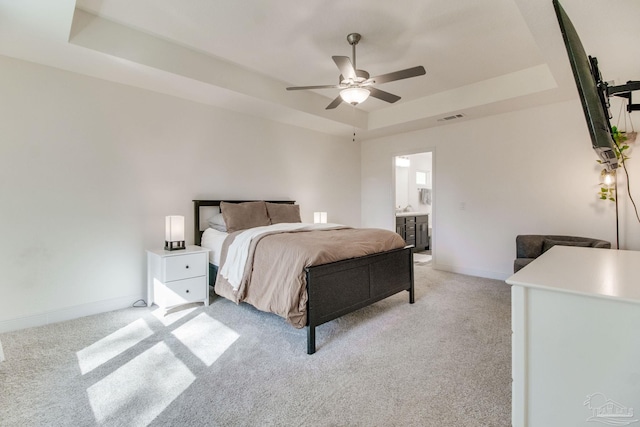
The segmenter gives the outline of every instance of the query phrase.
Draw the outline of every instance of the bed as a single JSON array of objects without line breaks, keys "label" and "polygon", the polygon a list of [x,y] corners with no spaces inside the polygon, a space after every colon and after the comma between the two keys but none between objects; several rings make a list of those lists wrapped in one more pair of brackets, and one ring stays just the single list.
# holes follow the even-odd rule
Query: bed
[{"label": "bed", "polygon": [[[296,327],[307,327],[307,354],[313,354],[316,350],[316,327],[325,323],[403,291],[408,291],[410,303],[414,303],[414,279],[412,253],[412,246],[401,246],[364,255],[304,266],[289,267],[298,263],[287,264],[283,270],[290,269],[292,274],[301,276],[303,282],[299,300],[301,316],[294,316],[290,319],[275,310],[268,309],[270,302],[256,304],[249,298],[244,298],[252,283],[260,283],[260,264],[243,266],[245,274],[237,288],[227,282],[227,275],[233,276],[228,270],[224,276],[220,271],[225,268],[227,256],[233,258],[232,244],[239,242],[246,235],[263,228],[270,230],[257,238],[258,243],[251,243],[248,259],[260,258],[259,254],[269,253],[272,259],[282,246],[276,249],[276,239],[286,239],[287,247],[294,241],[315,237],[319,234],[328,236],[349,233],[363,233],[367,230],[335,225],[291,224],[283,223],[276,226],[251,228],[248,233],[231,230],[233,210],[253,204],[264,203],[276,212],[297,206],[294,201],[194,200],[194,244],[210,248],[210,277],[217,293],[237,303],[248,302],[263,311],[270,311],[280,315]],[[216,224],[215,217],[220,218],[222,209],[225,213],[230,232],[213,230],[221,224]],[[278,221],[273,220],[273,224],[287,220],[285,215]],[[326,251],[322,254],[318,260],[327,259]],[[317,231],[316,226],[323,226],[325,230]],[[285,231],[273,230],[279,227]],[[384,229],[379,232],[391,233]],[[292,232],[289,227],[296,228]]]}]

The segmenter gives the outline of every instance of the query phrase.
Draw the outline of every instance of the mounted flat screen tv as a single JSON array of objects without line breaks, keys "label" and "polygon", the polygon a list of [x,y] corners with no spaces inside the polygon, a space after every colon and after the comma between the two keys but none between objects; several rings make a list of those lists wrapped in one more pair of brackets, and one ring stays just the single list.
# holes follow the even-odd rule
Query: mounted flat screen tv
[{"label": "mounted flat screen tv", "polygon": [[583,46],[573,25],[558,0],[552,0],[558,20],[581,101],[591,138],[593,148],[608,170],[615,170],[618,166],[618,161],[614,149],[615,142],[611,131],[607,86],[602,80],[597,64],[597,59],[588,56],[585,52]]}]

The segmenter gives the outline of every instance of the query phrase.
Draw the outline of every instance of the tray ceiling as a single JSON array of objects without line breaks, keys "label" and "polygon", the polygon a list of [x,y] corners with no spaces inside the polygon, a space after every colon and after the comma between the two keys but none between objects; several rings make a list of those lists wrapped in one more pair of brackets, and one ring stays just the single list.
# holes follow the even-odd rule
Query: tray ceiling
[{"label": "tray ceiling", "polygon": [[[398,2],[372,1],[280,0],[272,3],[259,0],[193,0],[185,3],[172,0],[48,0],[0,1],[0,54],[27,60],[315,130],[340,135],[350,133],[355,125],[363,138],[441,125],[440,117],[464,113],[464,120],[577,97],[551,0],[455,0],[405,0]],[[640,56],[632,53],[631,40],[638,40],[637,18],[640,8],[635,0],[566,0],[561,2],[578,30],[587,51],[598,58],[606,79],[620,82],[639,78]],[[378,86],[403,98],[393,105],[372,98],[354,108],[344,104],[331,111],[324,109],[338,94],[338,89],[286,92],[284,87],[338,83],[339,71],[331,59],[332,55],[352,56],[345,35],[355,31],[363,35],[357,49],[357,66],[375,75],[423,64],[427,75]],[[602,25],[602,10],[616,17],[615,25]]]}]

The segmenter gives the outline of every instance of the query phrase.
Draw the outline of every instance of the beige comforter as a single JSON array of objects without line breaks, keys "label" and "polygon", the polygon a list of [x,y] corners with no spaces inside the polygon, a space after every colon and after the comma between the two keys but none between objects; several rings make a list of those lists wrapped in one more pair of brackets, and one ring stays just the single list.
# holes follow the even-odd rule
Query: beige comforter
[{"label": "beige comforter", "polygon": [[[379,229],[367,229],[341,228],[337,229],[305,231],[277,231],[254,238],[250,245],[249,253],[242,280],[236,289],[218,272],[214,289],[216,293],[237,303],[246,302],[263,311],[275,313],[297,328],[306,326],[306,312],[307,294],[304,268],[404,247],[406,243],[396,232]],[[234,232],[225,240],[221,253],[221,267],[225,262],[229,246],[241,232]]]}]

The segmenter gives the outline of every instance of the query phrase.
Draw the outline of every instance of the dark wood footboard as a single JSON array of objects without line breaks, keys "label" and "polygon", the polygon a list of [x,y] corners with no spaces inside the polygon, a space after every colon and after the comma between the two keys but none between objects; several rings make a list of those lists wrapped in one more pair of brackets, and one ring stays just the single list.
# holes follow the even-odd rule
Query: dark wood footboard
[{"label": "dark wood footboard", "polygon": [[369,305],[402,291],[409,291],[409,303],[414,303],[414,277],[412,253],[412,246],[357,258],[305,268],[308,295],[307,310],[307,353],[312,354],[316,351],[315,340],[315,328],[322,324]]}]

